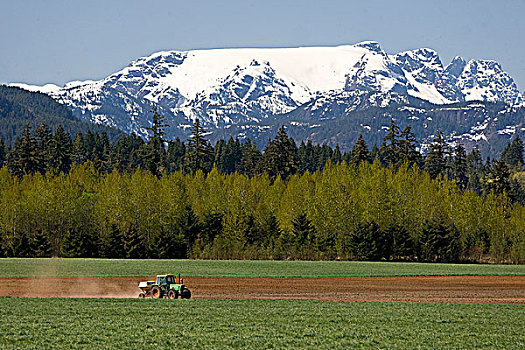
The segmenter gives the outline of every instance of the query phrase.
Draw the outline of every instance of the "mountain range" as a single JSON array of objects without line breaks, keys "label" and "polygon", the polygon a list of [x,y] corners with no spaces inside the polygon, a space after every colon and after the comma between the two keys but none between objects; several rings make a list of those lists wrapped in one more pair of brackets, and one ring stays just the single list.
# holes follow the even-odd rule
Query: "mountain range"
[{"label": "mountain range", "polygon": [[28,90],[46,93],[60,103],[70,107],[74,115],[83,121],[115,127],[126,132],[148,137],[147,127],[151,125],[151,109],[155,105],[168,119],[167,137],[187,138],[192,122],[198,118],[208,131],[210,140],[232,136],[242,138],[250,137],[263,144],[272,137],[279,125],[286,125],[290,134],[301,140],[338,145],[347,151],[361,132],[369,144],[380,142],[391,119],[401,125],[411,125],[424,149],[440,130],[451,145],[462,142],[469,148],[479,146],[486,155],[496,155],[509,138],[524,132],[525,100],[512,78],[495,60],[466,60],[458,56],[445,66],[435,50],[424,48],[388,55],[377,42],[369,41],[352,45],[329,47],[219,49],[159,52],[132,62],[125,68],[101,80],[69,82],[63,87],[50,84],[41,87],[22,84],[11,84]]}]

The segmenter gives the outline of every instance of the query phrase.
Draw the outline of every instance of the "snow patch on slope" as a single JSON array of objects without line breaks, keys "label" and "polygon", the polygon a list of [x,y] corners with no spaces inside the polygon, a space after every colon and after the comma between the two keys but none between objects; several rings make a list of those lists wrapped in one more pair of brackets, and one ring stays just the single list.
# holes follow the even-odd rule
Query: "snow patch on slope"
[{"label": "snow patch on slope", "polygon": [[414,77],[411,73],[405,71],[406,80],[411,84],[412,88],[408,89],[408,94],[414,97],[429,101],[430,102],[436,104],[448,104],[454,102],[444,97],[437,89],[436,86],[431,84],[419,82]]}]

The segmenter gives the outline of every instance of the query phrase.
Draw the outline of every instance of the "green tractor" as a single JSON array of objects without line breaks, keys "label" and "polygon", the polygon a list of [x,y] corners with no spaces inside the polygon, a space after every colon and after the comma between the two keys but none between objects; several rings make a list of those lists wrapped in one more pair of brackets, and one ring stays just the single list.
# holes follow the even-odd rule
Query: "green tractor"
[{"label": "green tractor", "polygon": [[178,283],[176,276],[167,274],[169,275],[157,275],[156,281],[140,282],[138,286],[141,290],[139,298],[151,297],[153,299],[167,298],[172,299],[176,299],[179,297],[182,299],[191,299],[191,292],[184,284],[179,273],[178,278]]}]

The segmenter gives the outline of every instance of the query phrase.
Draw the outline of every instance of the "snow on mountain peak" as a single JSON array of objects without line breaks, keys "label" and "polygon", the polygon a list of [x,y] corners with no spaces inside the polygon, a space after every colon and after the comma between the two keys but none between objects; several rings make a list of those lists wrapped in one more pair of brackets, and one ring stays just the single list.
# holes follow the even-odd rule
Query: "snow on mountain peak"
[{"label": "snow on mountain peak", "polygon": [[371,51],[364,54],[356,64],[352,68],[346,76],[346,80],[345,91],[358,90],[373,91],[406,93],[406,78],[400,68],[383,51],[379,51]]},{"label": "snow on mountain peak", "polygon": [[378,53],[382,51],[383,51],[379,43],[375,41],[364,41],[354,45],[354,47],[357,47],[366,49],[372,52],[374,52]]},{"label": "snow on mountain peak", "polygon": [[461,74],[458,78],[457,85],[461,90],[465,97],[465,101],[486,101],[495,102],[499,101],[511,104],[515,103],[519,97],[519,92],[515,83],[508,73],[504,71],[499,63],[493,60],[470,60],[465,66]]},{"label": "snow on mountain peak", "polygon": [[33,92],[38,92],[46,94],[50,94],[55,92],[61,89],[61,87],[57,85],[53,84],[48,84],[41,86],[31,85],[23,83],[12,83],[14,84],[10,84],[10,86],[18,87],[25,90]]},{"label": "snow on mountain peak", "polygon": [[435,50],[426,48],[422,48],[420,49],[412,50],[399,53],[393,56],[393,59],[401,65],[403,66],[403,68],[411,72],[417,69],[420,69],[424,67],[443,72],[443,66],[438,54]]},{"label": "snow on mountain peak", "polygon": [[355,44],[330,47],[260,48],[217,49],[181,51],[163,51],[135,60],[119,71],[99,81],[72,81],[62,88],[55,85],[40,87],[18,84],[24,88],[47,93],[59,101],[72,107],[76,115],[88,120],[113,125],[127,124],[122,129],[144,134],[143,126],[149,122],[146,116],[152,105],[158,105],[183,124],[198,117],[205,123],[217,125],[254,120],[288,112],[324,94],[347,94],[352,91],[373,92],[382,105],[399,96],[412,96],[437,104],[474,100],[516,102],[522,99],[513,80],[496,61],[484,60],[466,62],[462,57],[456,57],[444,68],[437,51],[427,48],[416,49],[388,56],[376,41],[366,41]]}]

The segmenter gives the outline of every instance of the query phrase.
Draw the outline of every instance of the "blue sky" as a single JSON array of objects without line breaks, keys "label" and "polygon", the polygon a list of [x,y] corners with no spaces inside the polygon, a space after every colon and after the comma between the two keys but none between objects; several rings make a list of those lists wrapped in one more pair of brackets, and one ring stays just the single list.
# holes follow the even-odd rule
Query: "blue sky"
[{"label": "blue sky", "polygon": [[515,0],[499,1],[411,1],[329,1],[244,0],[198,1],[73,0],[24,1],[0,0],[0,83],[19,82],[34,84],[56,83],[61,85],[70,80],[100,79],[120,69],[136,58],[161,50],[184,50],[202,48],[243,47],[284,47],[351,44],[365,40],[377,40],[386,52],[391,53],[422,47],[436,49],[445,65],[456,55],[469,59],[493,59],[499,61],[517,82],[520,91],[525,91],[525,1]]}]

